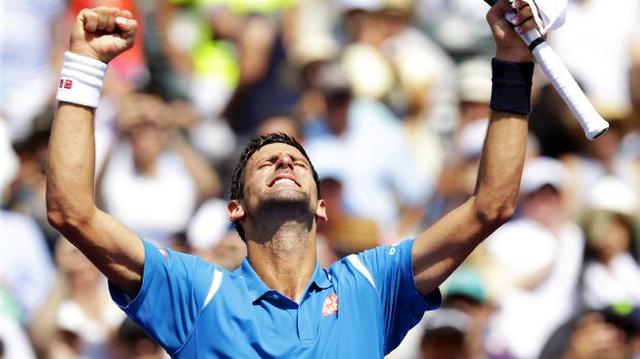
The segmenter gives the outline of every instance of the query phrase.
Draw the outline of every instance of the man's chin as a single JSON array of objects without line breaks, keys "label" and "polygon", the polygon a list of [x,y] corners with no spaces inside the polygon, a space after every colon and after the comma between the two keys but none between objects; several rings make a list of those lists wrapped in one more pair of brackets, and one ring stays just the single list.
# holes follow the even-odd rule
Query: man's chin
[{"label": "man's chin", "polygon": [[310,200],[309,196],[302,192],[293,190],[287,190],[285,191],[278,191],[277,193],[273,193],[266,197],[261,200],[261,207],[268,208],[296,207],[303,208],[310,208]]}]

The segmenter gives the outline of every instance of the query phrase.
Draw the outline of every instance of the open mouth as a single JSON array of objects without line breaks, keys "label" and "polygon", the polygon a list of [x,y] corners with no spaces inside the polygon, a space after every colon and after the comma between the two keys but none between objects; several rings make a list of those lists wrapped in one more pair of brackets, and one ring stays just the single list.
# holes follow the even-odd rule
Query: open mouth
[{"label": "open mouth", "polygon": [[269,188],[277,185],[280,186],[295,186],[299,187],[300,185],[296,182],[294,178],[290,176],[278,176],[269,184]]}]

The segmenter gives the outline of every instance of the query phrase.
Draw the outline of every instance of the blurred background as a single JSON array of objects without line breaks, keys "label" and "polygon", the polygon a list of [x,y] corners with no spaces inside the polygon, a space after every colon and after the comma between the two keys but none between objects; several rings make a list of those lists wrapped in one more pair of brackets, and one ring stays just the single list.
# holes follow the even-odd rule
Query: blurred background
[{"label": "blurred background", "polygon": [[[243,145],[254,135],[280,131],[301,139],[319,173],[331,220],[319,228],[319,260],[324,267],[347,254],[414,236],[472,194],[489,112],[492,40],[484,20],[485,2],[468,0],[2,0],[0,24],[0,358],[163,358],[167,355],[111,303],[103,276],[74,248],[47,224],[45,210],[45,158],[55,102],[56,81],[73,19],[81,8],[108,5],[131,10],[141,25],[135,47],[111,62],[96,117],[97,169],[96,195],[101,206],[144,238],[159,245],[199,255],[232,271],[245,255],[244,245],[227,221],[226,204],[230,175]],[[486,240],[443,286],[444,308],[428,314],[389,358],[634,358],[640,357],[640,280],[638,214],[640,171],[640,0],[570,0],[566,24],[548,38],[603,116],[612,123],[610,131],[595,142],[587,142],[552,87],[536,72],[527,159],[517,216]]]}]

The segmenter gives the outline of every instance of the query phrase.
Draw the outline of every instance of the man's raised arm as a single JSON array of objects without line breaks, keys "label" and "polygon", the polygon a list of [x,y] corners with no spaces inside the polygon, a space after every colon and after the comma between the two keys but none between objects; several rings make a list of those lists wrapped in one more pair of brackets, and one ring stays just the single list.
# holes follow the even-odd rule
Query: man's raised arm
[{"label": "man's raised arm", "polygon": [[120,289],[131,295],[135,295],[140,287],[144,262],[144,247],[136,235],[112,217],[96,208],[94,197],[95,144],[94,139],[94,113],[107,63],[119,54],[132,46],[137,25],[130,12],[114,8],[101,7],[93,9],[85,9],[79,13],[71,32],[70,52],[66,53],[58,97],[60,103],[55,116],[49,144],[49,155],[47,169],[47,213],[49,222],[78,248]]},{"label": "man's raised arm", "polygon": [[[515,209],[525,153],[527,133],[527,120],[533,65],[529,50],[504,18],[505,13],[513,10],[507,0],[499,0],[486,15],[497,46],[496,56],[492,63],[493,73],[493,83],[490,121],[486,136],[474,195],[463,204],[439,220],[416,239],[412,252],[415,282],[420,293],[426,295],[435,289],[455,270],[477,245],[501,225],[510,219]],[[526,31],[536,26],[530,8],[520,0],[516,0],[515,5],[519,10],[514,24]]]}]

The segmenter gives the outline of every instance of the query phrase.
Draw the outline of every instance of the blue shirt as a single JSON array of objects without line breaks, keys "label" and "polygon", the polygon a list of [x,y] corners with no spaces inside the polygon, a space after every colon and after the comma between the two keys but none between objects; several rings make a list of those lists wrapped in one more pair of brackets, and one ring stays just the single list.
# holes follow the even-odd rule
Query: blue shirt
[{"label": "blue shirt", "polygon": [[174,358],[381,358],[395,348],[403,339],[407,331],[421,319],[425,310],[438,308],[441,300],[439,289],[424,297],[419,294],[414,283],[411,257],[412,239],[395,246],[384,246],[349,256],[322,270],[318,265],[299,304],[266,286],[246,260],[235,272],[228,272],[198,257],[156,247],[144,241],[145,263],[141,288],[136,297],[129,301],[123,293],[112,285],[110,289],[113,299],[132,319],[140,325]]}]

